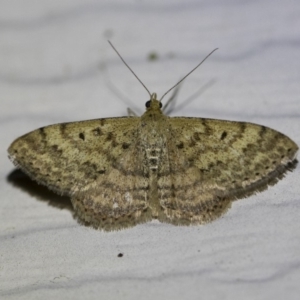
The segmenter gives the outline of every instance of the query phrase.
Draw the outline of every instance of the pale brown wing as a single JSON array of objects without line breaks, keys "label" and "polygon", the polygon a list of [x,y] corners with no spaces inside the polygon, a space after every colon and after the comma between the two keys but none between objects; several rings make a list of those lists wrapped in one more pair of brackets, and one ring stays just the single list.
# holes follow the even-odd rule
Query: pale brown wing
[{"label": "pale brown wing", "polygon": [[143,214],[147,207],[147,193],[148,185],[143,172],[141,152],[137,143],[137,128],[141,118],[118,118],[102,119],[51,125],[31,132],[15,140],[8,149],[9,155],[14,164],[39,183],[45,185],[57,193],[71,196],[72,203],[80,219],[94,226],[110,230],[130,226],[147,219]]},{"label": "pale brown wing", "polygon": [[71,199],[74,207],[80,219],[92,225],[93,227],[106,230],[118,230],[151,220],[152,218],[151,210],[149,206],[150,202],[149,195],[149,169],[144,158],[144,152],[145,152],[138,136],[133,136],[133,141],[129,149],[121,154],[120,157],[112,162],[109,172],[104,176],[100,176],[94,181],[88,184],[82,189],[75,189]]},{"label": "pale brown wing", "polygon": [[132,136],[138,120],[137,118],[111,118],[59,124],[52,125],[35,130],[15,140],[8,149],[9,156],[13,162],[33,179],[60,194],[71,195],[71,191],[75,186],[79,189],[94,181],[100,176],[106,174],[112,163],[115,160],[132,144]]},{"label": "pale brown wing", "polygon": [[160,220],[177,224],[198,224],[211,221],[226,211],[232,200],[242,198],[265,189],[282,178],[285,172],[294,168],[297,162],[296,157],[298,147],[290,138],[276,131],[266,127],[249,123],[235,122],[208,119],[190,118],[169,118],[170,134],[167,147],[168,156],[165,160],[158,182],[158,193],[163,212],[160,216]]}]

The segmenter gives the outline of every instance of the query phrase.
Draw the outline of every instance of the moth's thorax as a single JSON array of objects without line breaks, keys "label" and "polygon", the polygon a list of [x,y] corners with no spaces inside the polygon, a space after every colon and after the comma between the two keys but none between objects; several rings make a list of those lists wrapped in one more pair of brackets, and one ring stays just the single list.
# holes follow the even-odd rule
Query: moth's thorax
[{"label": "moth's thorax", "polygon": [[156,122],[157,123],[161,121],[166,117],[163,113],[160,108],[148,108],[146,112],[141,116],[141,121],[145,123],[152,123]]},{"label": "moth's thorax", "polygon": [[141,138],[144,142],[146,144],[154,146],[154,145],[161,144],[161,141],[165,135],[168,131],[168,117],[163,114],[159,106],[152,106],[148,108],[146,112],[142,115],[141,120],[139,132]]},{"label": "moth's thorax", "polygon": [[141,120],[139,132],[140,140],[143,148],[145,152],[145,157],[150,171],[155,172],[159,169],[162,153],[166,146],[166,134],[168,131],[168,117],[164,115],[161,109],[161,105],[160,101],[156,100],[156,96],[154,93],[153,95],[148,103],[147,111],[142,115]]},{"label": "moth's thorax", "polygon": [[146,104],[146,111],[141,117],[141,131],[142,131],[144,135],[155,136],[156,136],[165,131],[165,127],[168,117],[164,115],[161,109],[161,102],[156,99],[156,93],[152,94],[151,98]]}]

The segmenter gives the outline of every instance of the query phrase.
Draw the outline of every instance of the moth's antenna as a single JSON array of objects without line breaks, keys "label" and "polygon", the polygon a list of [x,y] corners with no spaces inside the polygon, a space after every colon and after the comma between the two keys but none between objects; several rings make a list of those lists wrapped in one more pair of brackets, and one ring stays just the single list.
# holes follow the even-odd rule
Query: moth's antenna
[{"label": "moth's antenna", "polygon": [[172,87],[161,97],[160,102],[161,102],[164,97],[173,89],[177,86],[187,77],[199,67],[205,60],[217,50],[219,49],[217,48],[216,48],[210,52],[201,62],[186,75],[178,82]]},{"label": "moth's antenna", "polygon": [[113,45],[108,39],[108,42],[120,58],[122,61],[127,67],[136,78],[142,85],[146,90],[150,96],[151,99],[151,94],[150,92],[145,85],[138,77],[125,61]]}]

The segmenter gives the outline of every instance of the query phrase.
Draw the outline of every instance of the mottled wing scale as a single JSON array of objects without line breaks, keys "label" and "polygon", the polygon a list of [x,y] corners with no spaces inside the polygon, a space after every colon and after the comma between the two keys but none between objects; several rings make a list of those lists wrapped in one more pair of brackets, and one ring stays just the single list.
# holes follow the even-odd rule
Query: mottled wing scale
[{"label": "mottled wing scale", "polygon": [[282,178],[285,172],[294,168],[297,162],[295,158],[298,148],[293,141],[281,133],[266,127],[250,123],[194,118],[179,118],[169,118],[170,132],[167,145],[168,162],[164,167],[169,169],[158,180],[158,195],[164,212],[161,216],[161,221],[166,221],[175,224],[201,224],[217,218],[229,208],[232,200],[243,198],[257,192],[264,190],[270,185],[275,184],[278,179]]},{"label": "mottled wing scale", "polygon": [[137,125],[141,118],[129,117],[124,117],[58,124],[47,126],[31,132],[19,138],[13,142],[8,151],[12,161],[33,179],[60,194],[70,196],[76,213],[80,220],[91,224],[95,227],[99,227],[109,230],[132,226],[137,223],[152,218],[141,213],[146,207],[145,201],[148,187],[143,175],[142,163],[138,161],[142,153],[136,143],[137,139]]},{"label": "mottled wing scale", "polygon": [[296,165],[297,146],[291,139],[276,131],[263,126],[247,123],[196,118],[170,117],[163,115],[160,103],[153,94],[142,117],[130,117],[103,119],[53,125],[36,130],[17,139],[9,148],[9,154],[14,163],[38,182],[61,194],[70,195],[76,213],[80,220],[97,228],[113,230],[127,227],[156,218],[161,221],[178,225],[201,224],[217,218],[227,210],[233,200],[245,197],[262,190],[275,183],[284,175],[287,170],[292,170]]}]

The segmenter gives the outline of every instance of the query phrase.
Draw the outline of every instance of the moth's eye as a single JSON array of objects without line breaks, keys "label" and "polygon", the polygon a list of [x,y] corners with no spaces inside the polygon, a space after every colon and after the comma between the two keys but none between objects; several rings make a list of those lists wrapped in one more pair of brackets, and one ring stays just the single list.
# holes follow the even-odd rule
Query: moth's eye
[{"label": "moth's eye", "polygon": [[146,102],[145,106],[148,108],[151,106],[151,100],[150,100]]},{"label": "moth's eye", "polygon": [[162,103],[160,102],[159,106],[160,104],[160,108],[162,108]]}]

